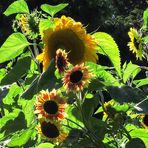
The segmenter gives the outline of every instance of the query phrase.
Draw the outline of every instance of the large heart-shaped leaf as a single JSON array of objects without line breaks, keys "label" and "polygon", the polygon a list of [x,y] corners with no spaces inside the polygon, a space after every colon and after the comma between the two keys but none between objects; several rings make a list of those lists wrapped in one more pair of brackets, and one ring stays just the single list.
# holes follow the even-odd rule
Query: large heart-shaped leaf
[{"label": "large heart-shaped leaf", "polygon": [[8,16],[12,14],[19,13],[29,13],[29,9],[26,2],[23,0],[20,0],[13,2],[6,10],[4,13],[7,17]]},{"label": "large heart-shaped leaf", "polygon": [[14,33],[10,35],[1,47],[0,50],[0,63],[2,63],[6,61],[10,60],[16,57],[22,53],[25,47],[29,46],[30,44],[27,40],[25,36],[21,33]]}]

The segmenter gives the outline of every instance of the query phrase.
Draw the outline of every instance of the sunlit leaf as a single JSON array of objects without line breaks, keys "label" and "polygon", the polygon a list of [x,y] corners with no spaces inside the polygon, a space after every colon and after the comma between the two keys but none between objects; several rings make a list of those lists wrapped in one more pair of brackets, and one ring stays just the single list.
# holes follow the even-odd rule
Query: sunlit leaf
[{"label": "sunlit leaf", "polygon": [[47,4],[43,4],[41,5],[41,9],[52,16],[52,17],[57,13],[63,9],[67,6],[69,5],[67,4],[62,4],[64,3],[56,5],[55,6]]},{"label": "sunlit leaf", "polygon": [[148,85],[148,78],[144,78],[146,79],[142,79],[133,81],[133,82],[136,86],[137,88],[145,85]]},{"label": "sunlit leaf", "polygon": [[19,33],[15,33],[11,34],[3,44],[0,49],[0,63],[2,63],[6,61],[11,60],[11,59],[16,57],[22,53],[25,47],[29,46],[30,44],[27,40],[25,36],[23,34]]},{"label": "sunlit leaf", "polygon": [[54,148],[54,145],[51,143],[43,143],[39,145],[35,148]]},{"label": "sunlit leaf", "polygon": [[53,28],[53,21],[48,19],[41,19],[39,25],[39,30],[41,37],[43,37],[43,33],[45,29],[46,30],[49,28]]},{"label": "sunlit leaf", "polygon": [[33,133],[33,130],[35,129],[28,129],[23,131],[19,134],[16,134],[12,137],[10,142],[8,144],[9,147],[14,147],[19,146],[19,147],[25,144],[30,138]]},{"label": "sunlit leaf", "polygon": [[148,8],[144,11],[143,16],[143,20],[144,22],[142,28],[144,30],[146,30],[148,25]]},{"label": "sunlit leaf", "polygon": [[103,32],[97,32],[92,35],[94,36],[98,43],[97,49],[98,53],[102,54],[106,56],[110,59],[116,70],[119,76],[121,76],[121,64],[120,53],[117,45],[113,38],[108,34]]},{"label": "sunlit leaf", "polygon": [[130,62],[129,62],[126,67],[123,73],[123,81],[124,83],[127,82],[127,81],[130,77],[134,79],[135,77],[140,71],[141,70],[139,66],[135,64],[133,64]]},{"label": "sunlit leaf", "polygon": [[7,17],[8,16],[12,14],[19,13],[29,13],[29,9],[26,2],[23,0],[20,0],[13,2],[6,10],[4,13]]},{"label": "sunlit leaf", "polygon": [[[148,147],[148,130],[145,129],[135,129],[135,130],[133,130],[130,132],[130,134],[132,138],[140,138],[144,143],[145,144],[145,147],[142,147],[142,148],[147,148]],[[142,142],[139,142],[139,144]],[[141,147],[140,148],[141,148]]]},{"label": "sunlit leaf", "polygon": [[81,129],[80,126],[83,127],[83,124],[81,120],[82,120],[79,112],[77,108],[76,108],[72,105],[68,106],[66,109],[66,111],[68,115],[67,119],[68,117],[68,125],[72,127],[73,128]]},{"label": "sunlit leaf", "polygon": [[[96,79],[99,78],[97,79],[101,81],[99,82],[105,85],[109,85],[118,86],[119,84],[118,80],[114,78],[112,74],[108,71],[106,71],[103,67],[103,66],[90,62],[87,62],[87,64],[93,73],[93,74]],[[97,81],[96,83],[98,83]],[[101,84],[100,85],[101,87]]]},{"label": "sunlit leaf", "polygon": [[7,75],[6,73],[6,75],[1,81],[0,85],[6,85],[14,83],[12,82],[16,82],[25,74],[26,74],[30,67],[31,61],[31,57],[25,57],[21,59],[20,59],[12,69],[12,70],[9,71]]},{"label": "sunlit leaf", "polygon": [[23,98],[19,99],[18,103],[22,108],[22,112],[24,113],[26,121],[27,121],[27,127],[31,126],[33,122],[35,120],[34,107],[34,106],[36,99],[35,97],[29,100],[23,99],[21,99]]},{"label": "sunlit leaf", "polygon": [[6,121],[13,120],[14,120],[19,114],[21,110],[19,109],[14,109],[16,110],[12,110],[14,111],[6,115],[2,118],[0,118],[0,129],[8,122]]},{"label": "sunlit leaf", "polygon": [[8,105],[12,105],[15,101],[14,98],[21,93],[23,92],[21,91],[23,91],[21,87],[20,87],[16,84],[15,83],[10,86],[9,91],[6,97],[4,98],[3,99],[3,103]]}]

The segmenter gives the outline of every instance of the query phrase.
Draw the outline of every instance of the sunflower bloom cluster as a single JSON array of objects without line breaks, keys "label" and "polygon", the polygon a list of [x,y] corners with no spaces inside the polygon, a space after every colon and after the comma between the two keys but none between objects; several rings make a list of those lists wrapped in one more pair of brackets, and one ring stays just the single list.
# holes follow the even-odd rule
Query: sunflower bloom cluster
[{"label": "sunflower bloom cluster", "polygon": [[142,39],[140,35],[136,29],[134,28],[130,28],[130,31],[128,33],[130,40],[130,42],[128,44],[129,48],[132,52],[136,54],[136,58],[138,59],[138,57],[141,61],[142,59]]},{"label": "sunflower bloom cluster", "polygon": [[66,117],[65,108],[67,105],[65,99],[58,94],[57,90],[53,89],[50,93],[48,90],[42,90],[38,96],[37,97],[36,103],[35,106],[35,115],[36,113],[40,124],[39,125],[37,128],[39,133],[41,137],[47,140],[54,142],[60,142],[64,140],[67,136],[67,134],[62,127],[62,120]]},{"label": "sunflower bloom cluster", "polygon": [[62,18],[54,18],[53,23],[54,21],[54,26],[53,28],[49,28],[43,32],[43,39],[44,47],[43,51],[37,58],[39,61],[43,63],[43,71],[45,71],[47,69],[52,58],[55,58],[56,54],[56,52],[59,48],[65,50],[66,53],[68,53],[67,58],[68,58],[70,63],[74,65],[80,64],[86,61],[90,61],[95,62],[97,61],[98,57],[96,53],[96,49],[97,43],[95,39],[89,34],[87,34],[85,29],[81,23],[79,22],[74,21],[72,18],[64,16],[60,17]]}]

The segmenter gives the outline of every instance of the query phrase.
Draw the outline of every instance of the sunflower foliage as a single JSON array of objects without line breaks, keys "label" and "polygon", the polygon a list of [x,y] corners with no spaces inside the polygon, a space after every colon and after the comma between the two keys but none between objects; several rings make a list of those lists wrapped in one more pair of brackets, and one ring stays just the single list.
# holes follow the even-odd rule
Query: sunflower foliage
[{"label": "sunflower foliage", "polygon": [[[148,68],[145,66],[136,64],[131,61],[130,62],[124,61],[124,64],[121,63],[120,49],[112,36],[104,32],[96,32],[92,34],[87,33],[81,22],[77,22],[70,17],[62,16],[57,17],[59,12],[62,12],[69,4],[63,3],[55,6],[44,4],[38,9],[31,12],[28,7],[27,3],[23,0],[17,0],[10,5],[4,13],[8,17],[11,15],[16,15],[12,27],[14,31],[6,40],[0,48],[0,64],[2,65],[0,71],[0,147],[35,147],[40,148],[65,147],[72,148],[77,147],[82,148],[84,147],[116,148],[120,147],[125,148],[129,148],[133,147],[144,148],[148,147],[148,95],[147,91],[148,79],[147,80]],[[132,27],[129,32],[129,41],[128,45],[130,50],[136,55],[137,60],[146,60],[148,63],[147,40],[146,32],[147,22],[147,10],[145,10],[143,17],[143,26],[138,30]],[[99,55],[104,55],[112,62],[111,67],[98,64],[99,62]],[[142,73],[146,74],[144,78],[138,80],[137,75]]]}]

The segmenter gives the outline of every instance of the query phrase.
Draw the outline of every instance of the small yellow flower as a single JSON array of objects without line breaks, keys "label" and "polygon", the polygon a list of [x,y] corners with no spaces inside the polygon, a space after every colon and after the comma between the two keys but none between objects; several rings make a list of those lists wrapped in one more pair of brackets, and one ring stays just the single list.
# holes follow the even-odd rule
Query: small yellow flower
[{"label": "small yellow flower", "polygon": [[148,115],[147,114],[143,114],[139,117],[141,118],[141,122],[142,126],[146,129],[148,129]]},{"label": "small yellow flower", "polygon": [[37,128],[39,134],[41,137],[42,138],[48,141],[54,142],[55,143],[64,141],[68,135],[68,133],[64,131],[64,130],[60,122],[52,122],[43,120],[40,122],[40,126],[39,124]]},{"label": "small yellow flower", "polygon": [[87,69],[89,68],[83,65],[85,64],[80,64],[82,65],[76,65],[73,69],[66,72],[64,76],[63,81],[64,87],[65,87],[67,91],[71,91],[75,92],[83,90],[85,86],[86,87],[88,85],[92,76],[91,72]]},{"label": "small yellow flower", "polygon": [[128,44],[129,48],[132,52],[136,54],[136,58],[138,59],[138,57],[141,61],[142,59],[142,40],[141,36],[140,36],[135,28],[130,28],[130,32],[129,30],[128,34],[130,38],[130,42]]},{"label": "small yellow flower", "polygon": [[31,31],[29,27],[27,15],[26,14],[22,14],[19,19],[19,24],[21,28],[24,33],[29,34]]},{"label": "small yellow flower", "polygon": [[44,31],[43,38],[43,42],[45,46],[42,53],[37,57],[38,60],[43,63],[43,69],[44,71],[47,69],[52,58],[55,58],[56,54],[56,50],[60,48],[65,50],[68,54],[68,58],[70,63],[74,65],[84,63],[82,62],[89,61],[96,62],[96,61],[98,57],[96,53],[96,48],[95,48],[97,44],[95,39],[89,34],[87,34],[85,29],[80,22],[75,22],[72,18],[64,16],[60,17],[62,18],[55,18],[54,21],[54,28],[50,28]]},{"label": "small yellow flower", "polygon": [[53,119],[60,120],[66,117],[65,109],[66,105],[67,105],[65,99],[59,96],[59,95],[55,89],[53,89],[50,93],[48,90],[44,91],[43,89],[37,97],[37,100],[35,106],[35,112],[38,116],[38,119],[46,118],[50,120],[55,120]]},{"label": "small yellow flower", "polygon": [[68,66],[69,63],[67,57],[67,52],[66,54],[65,50],[58,49],[56,52],[56,59],[55,57],[56,68],[58,69],[59,73],[61,73],[65,71]]}]

